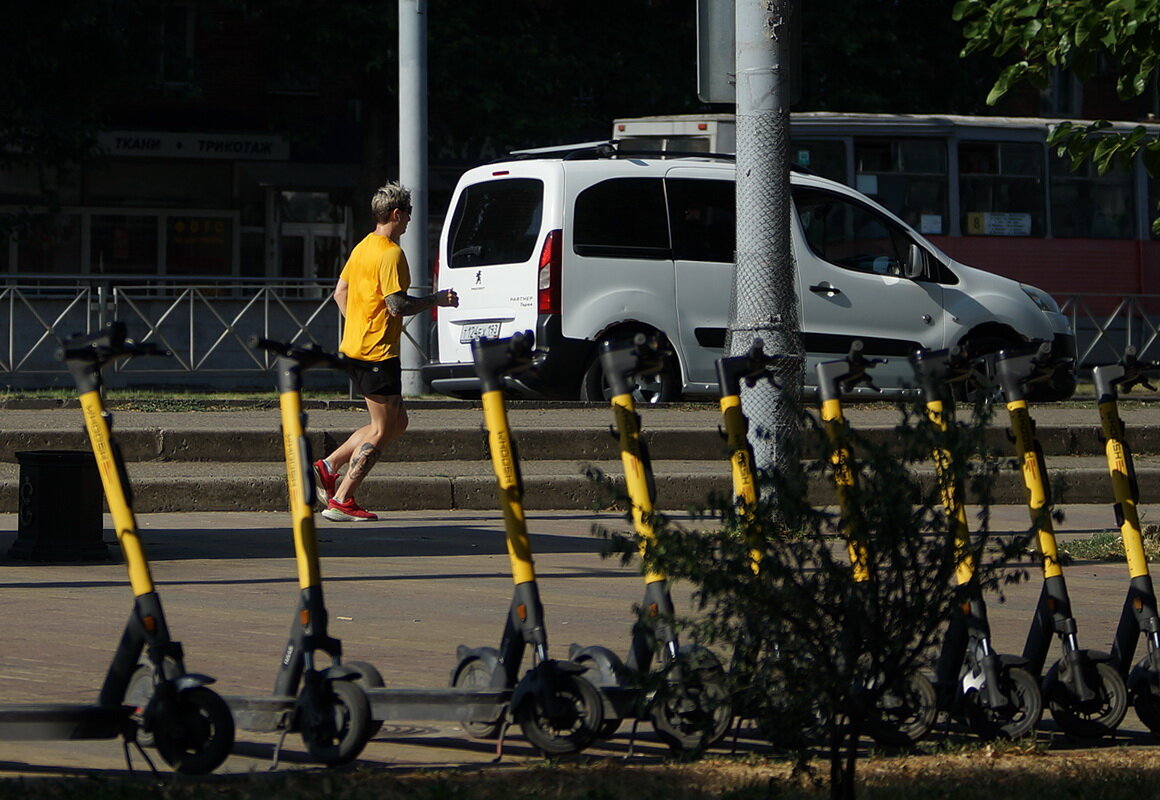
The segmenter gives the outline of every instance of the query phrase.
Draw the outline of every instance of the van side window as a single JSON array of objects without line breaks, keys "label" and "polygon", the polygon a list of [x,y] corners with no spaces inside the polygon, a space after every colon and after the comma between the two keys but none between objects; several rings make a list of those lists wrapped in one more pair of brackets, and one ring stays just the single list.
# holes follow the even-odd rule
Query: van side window
[{"label": "van side window", "polygon": [[663,184],[660,178],[625,178],[606,180],[587,188],[578,195],[575,205],[573,246],[576,253],[582,256],[669,259],[671,255]]},{"label": "van side window", "polygon": [[794,202],[808,246],[815,255],[837,266],[865,273],[901,276],[907,249],[912,240],[901,226],[870,208],[838,195],[814,189],[798,188],[793,191]]},{"label": "van side window", "polygon": [[733,263],[735,246],[735,186],[732,181],[682,178],[666,179],[673,244],[673,256],[675,260]]},{"label": "van side window", "polygon": [[449,235],[448,248],[448,267],[473,267],[526,262],[532,258],[540,231],[543,206],[544,183],[537,179],[518,178],[483,182],[469,186],[461,194],[452,218],[455,224]]}]

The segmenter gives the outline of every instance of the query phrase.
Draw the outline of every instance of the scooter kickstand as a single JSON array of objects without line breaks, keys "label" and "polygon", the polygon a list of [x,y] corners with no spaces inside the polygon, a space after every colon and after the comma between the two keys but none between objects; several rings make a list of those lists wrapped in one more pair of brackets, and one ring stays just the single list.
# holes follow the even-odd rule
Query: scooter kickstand
[{"label": "scooter kickstand", "polygon": [[491,763],[498,763],[502,760],[503,754],[503,749],[507,730],[511,724],[510,721],[505,719],[501,725],[496,745],[495,756]]},{"label": "scooter kickstand", "polygon": [[624,758],[626,761],[631,759],[634,755],[635,741],[640,721],[639,717],[633,719],[630,734],[628,749]]},{"label": "scooter kickstand", "polygon": [[285,739],[289,732],[289,724],[282,727],[277,741],[275,745],[271,764],[269,770],[276,771],[279,765],[280,755]]},{"label": "scooter kickstand", "polygon": [[132,760],[130,745],[136,748],[149,768],[153,776],[159,779],[160,775],[154,763],[147,753],[137,740],[135,734],[130,738],[123,738],[123,749],[128,771],[130,775],[135,775]]}]

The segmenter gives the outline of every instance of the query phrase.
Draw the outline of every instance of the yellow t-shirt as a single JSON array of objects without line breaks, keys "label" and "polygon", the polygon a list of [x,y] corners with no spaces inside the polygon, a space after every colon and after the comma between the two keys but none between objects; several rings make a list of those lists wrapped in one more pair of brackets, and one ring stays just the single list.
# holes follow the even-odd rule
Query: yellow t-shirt
[{"label": "yellow t-shirt", "polygon": [[366,361],[380,361],[398,356],[403,319],[388,314],[385,299],[388,295],[409,289],[410,283],[409,267],[402,248],[387,237],[371,233],[355,246],[340,276],[348,285],[348,291],[343,336],[339,350],[350,357]]}]

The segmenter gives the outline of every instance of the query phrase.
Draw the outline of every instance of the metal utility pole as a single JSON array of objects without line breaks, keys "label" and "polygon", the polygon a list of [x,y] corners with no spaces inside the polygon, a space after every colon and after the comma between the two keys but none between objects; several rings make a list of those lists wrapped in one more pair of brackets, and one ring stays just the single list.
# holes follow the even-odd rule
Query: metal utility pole
[{"label": "metal utility pole", "polygon": [[785,454],[779,443],[799,434],[795,408],[800,397],[804,365],[796,287],[796,271],[790,241],[789,120],[793,0],[736,0],[735,35],[736,61],[736,265],[731,316],[726,345],[727,355],[743,355],[758,337],[763,341],[765,353],[789,356],[778,363],[778,388],[765,381],[742,390],[743,403],[751,422],[750,437],[757,467],[767,470],[778,469]]},{"label": "metal utility pole", "polygon": [[[407,234],[402,241],[411,273],[411,289],[413,294],[430,294],[431,282],[428,260],[428,162],[427,129],[427,0],[399,0],[399,158],[400,182],[411,190],[413,211]],[[425,312],[407,318],[401,343],[402,389],[404,395],[419,395],[424,389],[419,370],[427,359],[428,317]]]}]

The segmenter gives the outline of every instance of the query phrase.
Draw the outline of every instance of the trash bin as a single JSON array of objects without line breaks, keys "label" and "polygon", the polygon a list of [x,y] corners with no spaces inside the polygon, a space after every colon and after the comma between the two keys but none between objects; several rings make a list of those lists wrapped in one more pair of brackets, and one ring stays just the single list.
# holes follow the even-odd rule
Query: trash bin
[{"label": "trash bin", "polygon": [[18,498],[18,536],[8,552],[9,558],[36,561],[68,562],[109,560],[110,552],[103,540],[103,491],[94,455],[88,451],[53,450],[15,452],[19,467]]}]

